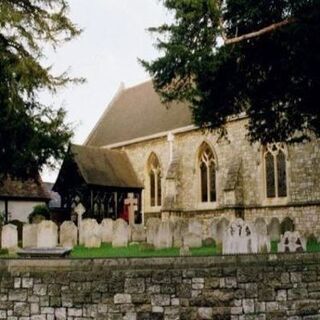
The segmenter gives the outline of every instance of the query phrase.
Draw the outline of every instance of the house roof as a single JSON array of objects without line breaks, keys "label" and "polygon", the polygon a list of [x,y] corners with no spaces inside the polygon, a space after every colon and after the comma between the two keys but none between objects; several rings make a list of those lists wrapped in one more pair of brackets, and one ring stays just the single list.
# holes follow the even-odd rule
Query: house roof
[{"label": "house roof", "polygon": [[108,107],[98,123],[89,136],[85,145],[98,146],[105,146],[134,139],[172,130],[192,125],[192,115],[190,109],[187,104],[179,103],[174,102],[166,105],[161,102],[159,95],[155,92],[152,81],[148,81],[137,86],[121,90]]},{"label": "house roof", "polygon": [[137,177],[126,153],[122,151],[110,150],[106,148],[100,148],[87,146],[71,145],[70,150],[71,155],[79,170],[85,182],[91,185],[111,187],[122,188],[143,188],[142,184]]},{"label": "house roof", "polygon": [[0,198],[5,199],[10,199],[33,200],[49,200],[50,196],[42,182],[42,181],[39,175],[37,178],[24,180],[13,179],[9,177],[1,181],[0,182]]}]

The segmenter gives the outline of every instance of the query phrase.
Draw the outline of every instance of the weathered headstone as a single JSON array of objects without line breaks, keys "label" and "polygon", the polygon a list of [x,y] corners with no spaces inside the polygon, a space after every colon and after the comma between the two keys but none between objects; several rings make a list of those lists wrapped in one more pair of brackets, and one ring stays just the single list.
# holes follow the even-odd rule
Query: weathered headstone
[{"label": "weathered headstone", "polygon": [[134,194],[133,193],[129,193],[128,196],[128,198],[124,200],[125,205],[129,206],[128,207],[129,219],[129,223],[130,225],[135,223],[135,211],[139,210],[138,209],[138,199],[134,198]]},{"label": "weathered headstone", "polygon": [[78,229],[75,224],[71,221],[65,221],[60,227],[60,245],[65,248],[72,248],[77,245],[78,241]]},{"label": "weathered headstone", "polygon": [[295,230],[295,226],[293,220],[291,218],[287,217],[281,222],[281,234],[286,234],[284,233],[288,231],[293,232]]},{"label": "weathered headstone", "polygon": [[117,219],[114,223],[113,228],[112,247],[127,247],[129,238],[128,235],[128,224],[122,219]]},{"label": "weathered headstone", "polygon": [[300,235],[298,231],[294,232],[288,231],[281,237],[281,241],[278,245],[278,252],[302,252],[306,251],[306,241]]},{"label": "weathered headstone", "polygon": [[143,225],[134,224],[136,225],[130,225],[131,233],[131,241],[136,242],[145,242],[146,240],[146,231]]},{"label": "weathered headstone", "polygon": [[44,220],[38,224],[37,233],[37,247],[40,248],[53,248],[57,247],[58,241],[58,229],[57,225],[53,222],[48,220]]},{"label": "weathered headstone", "polygon": [[160,225],[161,221],[159,218],[149,218],[146,223],[146,227],[147,241],[148,244],[154,244],[154,240],[156,233],[157,235],[157,230]]},{"label": "weathered headstone", "polygon": [[12,224],[7,224],[2,227],[1,246],[2,248],[7,249],[11,252],[13,252],[17,250],[18,246],[18,233],[17,226]]},{"label": "weathered headstone", "polygon": [[217,224],[216,232],[216,236],[215,241],[216,239],[217,244],[221,244],[223,241],[224,234],[225,234],[230,223],[226,218],[222,218]]},{"label": "weathered headstone", "polygon": [[188,231],[188,222],[183,219],[177,219],[174,224],[173,241],[173,246],[178,248],[182,246],[183,244],[183,237]]},{"label": "weathered headstone", "polygon": [[189,219],[188,224],[188,232],[192,233],[202,238],[203,234],[202,226],[202,222],[200,220],[193,218],[194,219]]},{"label": "weathered headstone", "polygon": [[112,243],[113,226],[114,222],[112,219],[106,218],[108,219],[103,219],[100,225],[101,231],[101,241],[105,243]]},{"label": "weathered headstone", "polygon": [[23,234],[22,238],[23,248],[36,248],[37,246],[37,232],[38,224],[26,224],[24,225],[23,226]]},{"label": "weathered headstone", "polygon": [[174,227],[172,222],[169,220],[165,221],[162,221],[159,226],[156,233],[154,240],[154,243],[155,249],[171,248],[173,245],[173,231]]},{"label": "weathered headstone", "polygon": [[189,247],[185,246],[183,246],[181,247],[179,252],[180,256],[191,256],[191,253]]},{"label": "weathered headstone", "polygon": [[86,211],[85,207],[81,204],[83,203],[80,203],[75,207],[74,212],[76,213],[77,217],[77,224],[79,233],[79,237],[78,238],[79,244],[83,244],[82,237],[82,217],[83,215]]},{"label": "weathered headstone", "polygon": [[202,247],[202,239],[200,235],[198,234],[193,233],[191,232],[187,232],[183,237],[183,246],[185,247],[194,248],[198,248]]},{"label": "weathered headstone", "polygon": [[85,219],[82,221],[81,228],[81,238],[80,243],[81,243],[86,247],[91,248],[100,247],[101,245],[101,230],[100,226],[95,219]]},{"label": "weathered headstone", "polygon": [[278,218],[274,217],[275,218],[272,218],[267,228],[268,234],[270,238],[271,241],[278,241],[280,240],[281,232],[280,223]]},{"label": "weathered headstone", "polygon": [[257,218],[255,221],[254,225],[257,238],[258,253],[259,252],[270,252],[271,248],[270,237],[268,236],[267,227],[266,221],[262,218]]},{"label": "weathered headstone", "polygon": [[247,223],[241,219],[237,219],[228,226],[227,231],[224,235],[223,240],[223,254],[230,254],[251,253],[258,253],[257,239],[255,231],[253,226]]}]

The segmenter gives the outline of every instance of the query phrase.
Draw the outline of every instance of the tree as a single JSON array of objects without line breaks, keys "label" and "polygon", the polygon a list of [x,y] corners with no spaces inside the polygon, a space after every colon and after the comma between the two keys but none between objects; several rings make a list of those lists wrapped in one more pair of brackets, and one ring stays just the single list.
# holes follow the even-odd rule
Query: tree
[{"label": "tree", "polygon": [[319,94],[320,90],[320,1],[315,0],[163,0],[165,7],[174,13],[174,22],[149,30],[158,35],[156,46],[163,54],[152,62],[140,61],[153,78],[155,88],[160,94],[164,101],[180,100],[188,102],[192,108],[195,124],[203,128],[220,129],[221,134],[225,133],[225,124],[228,117],[244,112],[248,115],[248,135],[250,140],[265,143],[278,141],[287,142],[301,141],[315,135],[320,136]]},{"label": "tree", "polygon": [[61,159],[67,150],[68,143],[72,135],[72,129],[70,125],[65,123],[65,111],[61,108],[55,109],[49,106],[42,105],[39,101],[38,95],[41,90],[48,90],[53,93],[59,88],[71,82],[81,82],[83,79],[72,79],[65,73],[55,76],[50,67],[43,66],[43,46],[51,46],[55,48],[79,35],[81,31],[67,18],[68,8],[67,0],[1,0],[0,5],[0,175],[22,178],[33,176],[45,165],[52,166],[55,159]]}]

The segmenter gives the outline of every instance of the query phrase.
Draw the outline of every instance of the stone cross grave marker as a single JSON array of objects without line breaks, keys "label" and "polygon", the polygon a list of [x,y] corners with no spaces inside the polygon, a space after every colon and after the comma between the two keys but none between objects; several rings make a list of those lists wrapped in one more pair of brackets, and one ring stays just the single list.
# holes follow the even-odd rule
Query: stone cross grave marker
[{"label": "stone cross grave marker", "polygon": [[81,236],[82,228],[82,217],[86,210],[82,203],[79,203],[74,209],[74,211],[77,215],[78,233],[79,231],[78,239],[80,245],[82,234]]},{"label": "stone cross grave marker", "polygon": [[133,225],[135,222],[135,211],[139,210],[138,209],[138,199],[134,198],[134,197],[133,193],[129,193],[128,196],[128,198],[124,200],[125,205],[128,205],[129,217],[129,225]]}]

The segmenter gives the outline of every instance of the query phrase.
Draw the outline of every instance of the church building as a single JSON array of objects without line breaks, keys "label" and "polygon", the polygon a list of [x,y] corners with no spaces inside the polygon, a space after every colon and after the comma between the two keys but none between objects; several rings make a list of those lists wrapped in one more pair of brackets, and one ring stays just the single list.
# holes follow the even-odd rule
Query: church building
[{"label": "church building", "polygon": [[[248,121],[245,115],[239,115],[229,119],[227,126],[228,135],[222,138],[214,131],[202,131],[193,124],[192,115],[188,106],[182,103],[162,104],[160,98],[153,88],[152,82],[148,81],[133,87],[120,89],[90,134],[83,146],[75,147],[74,155],[79,154],[91,163],[91,170],[87,170],[77,161],[83,179],[81,183],[100,177],[100,190],[95,184],[94,194],[88,191],[92,198],[90,206],[94,212],[94,198],[97,193],[104,194],[118,192],[121,199],[125,197],[124,193],[134,193],[139,200],[138,210],[141,214],[141,220],[145,222],[150,217],[163,217],[176,216],[189,218],[194,216],[205,219],[225,217],[229,220],[239,217],[252,221],[261,216],[269,223],[274,216],[281,220],[290,216],[298,231],[309,232],[320,231],[320,141],[315,139],[306,143],[287,145],[283,143],[276,143],[268,145],[250,144],[247,138],[246,125]],[[65,170],[62,168],[55,187],[60,193]],[[109,170],[116,179],[107,178],[108,174],[98,171]],[[103,207],[106,213],[113,210]],[[122,156],[117,160],[115,153]],[[117,183],[110,184],[111,179]],[[112,217],[120,216],[119,212]]]}]

